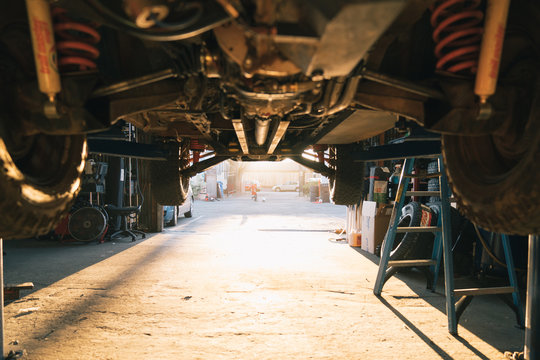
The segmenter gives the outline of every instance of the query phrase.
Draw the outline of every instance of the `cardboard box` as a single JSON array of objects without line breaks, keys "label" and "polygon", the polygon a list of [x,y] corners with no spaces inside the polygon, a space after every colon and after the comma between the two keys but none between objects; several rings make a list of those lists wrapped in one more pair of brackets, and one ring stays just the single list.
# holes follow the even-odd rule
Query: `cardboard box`
[{"label": "cardboard box", "polygon": [[374,254],[376,247],[382,243],[388,228],[392,211],[392,205],[382,205],[372,201],[364,201],[362,209],[362,231],[361,248],[366,251]]}]

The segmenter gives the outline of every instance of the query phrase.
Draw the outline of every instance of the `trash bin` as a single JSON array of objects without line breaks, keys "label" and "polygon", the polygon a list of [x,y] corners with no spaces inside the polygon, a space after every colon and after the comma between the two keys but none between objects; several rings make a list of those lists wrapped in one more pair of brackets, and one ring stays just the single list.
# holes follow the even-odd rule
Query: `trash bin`
[{"label": "trash bin", "polygon": [[310,184],[309,189],[310,198],[310,202],[317,202],[319,197],[319,189],[318,184]]},{"label": "trash bin", "polygon": [[330,194],[329,187],[328,183],[323,183],[325,184],[320,184],[320,198],[323,203],[329,203],[330,201]]}]

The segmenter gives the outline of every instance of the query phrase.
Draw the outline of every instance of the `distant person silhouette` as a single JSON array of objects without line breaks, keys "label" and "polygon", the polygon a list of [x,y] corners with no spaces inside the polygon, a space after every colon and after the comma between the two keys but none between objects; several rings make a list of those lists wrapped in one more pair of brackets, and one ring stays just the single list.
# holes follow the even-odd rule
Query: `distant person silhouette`
[{"label": "distant person silhouette", "polygon": [[257,201],[257,186],[254,182],[251,186],[251,191],[252,199],[255,201]]}]

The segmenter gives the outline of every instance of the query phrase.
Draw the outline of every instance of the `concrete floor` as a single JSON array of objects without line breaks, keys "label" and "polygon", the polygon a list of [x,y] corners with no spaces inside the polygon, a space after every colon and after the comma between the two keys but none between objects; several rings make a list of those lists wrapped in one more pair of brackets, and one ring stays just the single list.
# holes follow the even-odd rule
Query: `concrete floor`
[{"label": "concrete floor", "polygon": [[24,359],[500,359],[504,350],[521,350],[524,332],[516,328],[513,312],[495,297],[476,298],[461,318],[458,338],[448,334],[441,286],[435,294],[426,290],[423,277],[414,272],[393,277],[384,287],[382,299],[372,295],[378,258],[335,241],[336,235],[328,231],[344,227],[345,208],[328,204],[312,204],[293,193],[260,193],[267,201],[253,202],[246,196],[213,202],[196,201],[194,218],[180,220],[178,225],[143,241],[132,243],[127,239],[105,244],[64,244],[30,241],[6,241],[5,274],[6,283],[33,281],[38,289],[6,307],[6,341],[9,349],[24,351]]}]

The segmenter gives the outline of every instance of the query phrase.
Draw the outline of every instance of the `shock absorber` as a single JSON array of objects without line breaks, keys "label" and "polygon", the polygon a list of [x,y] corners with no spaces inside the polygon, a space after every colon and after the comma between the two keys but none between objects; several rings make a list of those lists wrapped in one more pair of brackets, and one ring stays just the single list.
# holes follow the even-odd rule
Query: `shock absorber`
[{"label": "shock absorber", "polygon": [[39,87],[40,91],[48,96],[49,103],[53,105],[57,93],[61,92],[61,86],[60,77],[58,71],[56,50],[52,27],[52,22],[49,4],[46,0],[26,0],[27,11],[31,34],[34,57]]},{"label": "shock absorber", "polygon": [[436,64],[436,69],[446,71],[452,73],[467,73],[472,74],[476,73],[478,66],[478,57],[483,30],[482,23],[484,15],[480,8],[481,0],[439,0],[434,4],[430,20],[433,28],[433,39],[435,43],[435,54],[438,60]]},{"label": "shock absorber", "polygon": [[100,53],[95,45],[99,42],[101,38],[99,33],[92,25],[76,21],[68,17],[66,10],[61,8],[55,7],[52,11],[54,23],[54,30],[58,39],[56,47],[59,54],[58,64],[62,72],[75,71],[82,71],[96,69],[98,65],[93,61],[99,57]]},{"label": "shock absorber", "polygon": [[499,70],[500,60],[502,52],[505,31],[510,4],[510,0],[488,0],[486,12],[485,30],[482,40],[479,62],[478,72],[476,76],[475,89],[475,94],[479,96],[481,105],[486,105],[488,97],[495,93]]}]

